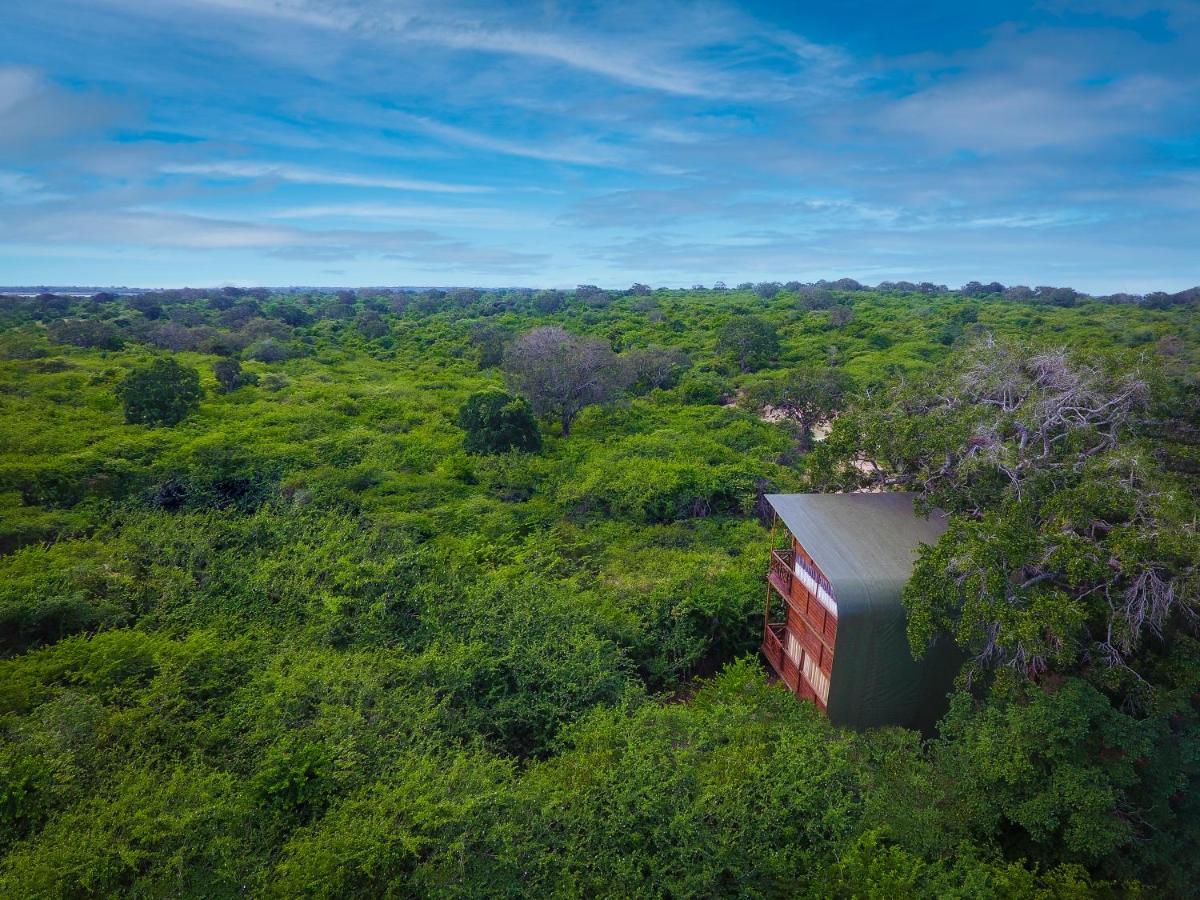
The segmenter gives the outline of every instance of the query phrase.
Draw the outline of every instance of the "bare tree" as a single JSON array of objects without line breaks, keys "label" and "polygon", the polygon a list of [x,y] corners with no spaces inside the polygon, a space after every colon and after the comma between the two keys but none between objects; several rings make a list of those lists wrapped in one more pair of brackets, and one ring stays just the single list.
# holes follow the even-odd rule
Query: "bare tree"
[{"label": "bare tree", "polygon": [[509,385],[528,399],[537,415],[553,415],[559,419],[564,436],[569,435],[571,426],[580,411],[590,405],[608,402],[623,389],[626,377],[624,368],[607,342],[593,337],[572,335],[559,327],[540,327],[524,334],[515,340],[506,353],[504,367]]}]

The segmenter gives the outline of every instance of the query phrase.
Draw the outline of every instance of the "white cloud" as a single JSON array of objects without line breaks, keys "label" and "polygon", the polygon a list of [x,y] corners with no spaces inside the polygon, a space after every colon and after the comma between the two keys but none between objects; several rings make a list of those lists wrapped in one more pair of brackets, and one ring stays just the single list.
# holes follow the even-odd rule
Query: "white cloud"
[{"label": "white cloud", "polygon": [[1173,92],[1171,84],[1157,78],[1141,77],[1110,85],[1078,86],[1052,81],[1044,75],[1019,73],[991,75],[939,85],[900,100],[887,111],[882,122],[891,130],[919,134],[935,145],[989,152],[1075,146],[1143,129],[1146,118],[1169,99]]},{"label": "white cloud", "polygon": [[396,33],[403,38],[431,43],[453,49],[509,54],[544,59],[632,86],[687,96],[712,98],[734,96],[744,93],[725,79],[716,77],[702,68],[666,65],[608,43],[602,44],[594,39],[582,40],[561,34],[470,26],[405,21]]},{"label": "white cloud", "polygon": [[243,161],[228,161],[211,163],[180,163],[161,166],[158,170],[165,174],[253,180],[260,179],[273,179],[304,184],[317,184],[456,194],[491,192],[491,187],[333,171],[284,163]]},{"label": "white cloud", "polygon": [[7,202],[34,202],[53,198],[59,196],[48,191],[46,185],[39,180],[23,173],[15,171],[0,170],[0,198]]},{"label": "white cloud", "polygon": [[167,248],[203,252],[226,251],[254,251],[275,257],[308,261],[352,258],[365,253],[379,258],[415,260],[431,266],[456,266],[473,265],[501,270],[520,270],[544,259],[542,254],[475,245],[420,228],[380,230],[342,229],[307,230],[290,226],[208,217],[151,208],[103,210],[55,204],[52,208],[23,209],[4,217],[5,208],[0,207],[0,222],[9,248],[27,243],[45,250],[58,246],[64,254],[75,253],[80,247]]},{"label": "white cloud", "polygon": [[22,149],[33,144],[54,142],[67,135],[81,133],[110,122],[115,118],[118,109],[110,101],[65,90],[50,82],[38,71],[27,67],[0,65],[0,148]]},{"label": "white cloud", "polygon": [[[994,155],[1050,150],[1076,150],[1110,152],[1103,142],[1126,137],[1142,138],[1158,134],[1194,102],[1200,83],[1191,68],[1185,76],[1171,75],[1170,56],[1179,49],[1168,45],[1157,49],[1130,33],[1112,29],[1019,29],[1007,26],[998,29],[986,46],[916,59],[918,89],[885,105],[874,122],[886,132],[917,136],[934,149]],[[1164,58],[1162,68],[1149,64],[1152,55]]]},{"label": "white cloud", "polygon": [[[810,92],[823,94],[846,80],[838,71],[848,62],[840,51],[762,23],[729,4],[709,3],[698,7],[680,3],[646,7],[599,8],[585,27],[532,27],[507,23],[512,12],[497,4],[397,2],[373,0],[107,0],[122,8],[156,16],[204,11],[248,20],[264,20],[385,41],[421,44],[444,49],[541,60],[635,88],[698,99],[781,98]],[[557,22],[585,12],[538,11],[535,7],[528,19]],[[756,65],[767,55],[799,70],[783,74]],[[260,51],[271,52],[272,47],[255,44]]]},{"label": "white cloud", "polygon": [[41,80],[33,70],[26,67],[14,66],[2,66],[0,70],[0,115],[7,113],[18,104],[34,96],[42,87]]}]

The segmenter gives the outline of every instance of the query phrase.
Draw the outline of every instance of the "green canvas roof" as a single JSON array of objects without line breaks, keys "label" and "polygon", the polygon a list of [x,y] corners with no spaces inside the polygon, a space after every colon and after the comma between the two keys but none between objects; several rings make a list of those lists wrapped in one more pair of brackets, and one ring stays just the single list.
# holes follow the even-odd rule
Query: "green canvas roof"
[{"label": "green canvas roof", "polygon": [[946,518],[939,513],[926,518],[914,514],[913,495],[906,493],[856,493],[852,494],[778,494],[765,496],[782,522],[802,545],[833,586],[840,612],[852,605],[899,601],[900,592],[909,579],[921,544],[935,544],[946,529]]},{"label": "green canvas roof", "polygon": [[858,728],[897,724],[929,730],[946,707],[946,695],[961,659],[953,645],[945,641],[927,650],[920,662],[914,660],[906,635],[906,615],[900,595],[911,574],[921,544],[935,544],[948,527],[945,516],[937,512],[926,517],[915,514],[911,493],[857,493],[853,494],[786,494],[765,496],[771,507],[829,580],[837,607],[838,627],[827,709],[832,722]]}]

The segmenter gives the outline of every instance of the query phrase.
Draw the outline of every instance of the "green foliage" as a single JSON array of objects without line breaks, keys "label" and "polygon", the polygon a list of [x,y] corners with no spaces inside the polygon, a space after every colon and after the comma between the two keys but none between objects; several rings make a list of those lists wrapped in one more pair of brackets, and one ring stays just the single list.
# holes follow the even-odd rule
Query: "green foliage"
[{"label": "green foliage", "polygon": [[726,323],[718,332],[716,349],[718,354],[731,356],[742,372],[756,371],[771,362],[778,354],[780,344],[778,332],[774,325],[759,316],[739,316]]},{"label": "green foliage", "polygon": [[199,408],[199,400],[203,397],[198,371],[169,358],[158,358],[147,366],[136,369],[128,374],[118,388],[118,396],[124,407],[125,421],[130,424],[174,426]]},{"label": "green foliage", "polygon": [[459,410],[456,422],[466,433],[464,447],[469,454],[495,454],[509,451],[538,452],[541,448],[541,437],[528,402],[497,389],[491,389],[471,395]]},{"label": "green foliage", "polygon": [[[1200,653],[1190,617],[1195,589],[1197,317],[1183,300],[1106,304],[1048,289],[1004,298],[982,284],[972,298],[923,285],[875,291],[847,282],[706,291],[381,291],[273,294],[235,290],[13,301],[0,310],[0,895],[7,896],[886,896],[1039,897],[1187,895],[1197,881]],[[755,516],[761,492],[858,487],[894,478],[955,513],[948,538],[923,554],[908,599],[914,644],[949,631],[974,658],[939,734],[839,732],[766,678],[756,662],[769,535]],[[184,429],[120,427],[123,374],[151,371],[159,348],[175,352],[192,411],[201,385],[218,387]],[[1036,373],[1051,342],[1071,347],[1054,373],[1074,373],[1082,397],[1107,397],[1141,379],[1117,423],[1086,422],[1055,430],[1045,459],[1021,450],[1021,436],[1063,392]],[[531,385],[563,427],[538,435],[487,371],[506,355],[505,376]],[[499,451],[515,415],[528,451],[466,452],[459,414],[472,406],[500,423],[478,447]],[[969,343],[978,335],[1028,338],[1032,349],[997,359]],[[1031,388],[1012,409],[994,407],[999,373]],[[796,433],[833,414],[833,433],[806,448]],[[241,390],[260,356],[261,390]]]},{"label": "green foliage", "polygon": [[679,392],[684,402],[694,404],[709,404],[713,405],[721,403],[725,397],[727,392],[726,384],[715,374],[705,374],[689,375],[682,380]]},{"label": "green foliage", "polygon": [[757,382],[747,389],[745,399],[751,406],[769,411],[796,423],[801,432],[802,440],[806,442],[814,425],[831,418],[841,409],[854,381],[843,371],[832,367],[818,368],[809,366]]},{"label": "green foliage", "polygon": [[256,827],[249,798],[239,792],[236,780],[230,775],[185,765],[166,773],[137,767],[124,774],[104,795],[78,803],[55,818],[35,840],[12,851],[0,876],[0,892],[9,897],[113,895],[232,896],[238,894],[253,860]]},{"label": "green foliage", "polygon": [[122,624],[130,620],[139,604],[138,591],[129,572],[114,567],[110,548],[97,541],[63,545],[30,545],[0,558],[0,654],[12,654],[85,630]]},{"label": "green foliage", "polygon": [[223,358],[214,362],[212,367],[214,376],[216,377],[219,390],[227,393],[243,386],[256,384],[259,380],[257,374],[243,371],[239,362],[231,358]]},{"label": "green foliage", "polygon": [[107,350],[118,350],[123,347],[124,341],[120,333],[111,323],[89,318],[90,319],[66,319],[53,323],[48,330],[48,336],[52,342],[62,344],[70,344],[80,347]]},{"label": "green foliage", "polygon": [[505,789],[512,776],[512,764],[484,754],[456,751],[439,754],[408,752],[397,757],[382,779],[347,797],[316,824],[295,834],[285,846],[273,879],[271,894],[287,897],[315,894],[322,896],[387,896],[397,894],[461,894],[469,883],[489,893],[499,887],[488,880],[487,861],[476,856],[475,837],[495,820],[497,805],[505,801]]}]

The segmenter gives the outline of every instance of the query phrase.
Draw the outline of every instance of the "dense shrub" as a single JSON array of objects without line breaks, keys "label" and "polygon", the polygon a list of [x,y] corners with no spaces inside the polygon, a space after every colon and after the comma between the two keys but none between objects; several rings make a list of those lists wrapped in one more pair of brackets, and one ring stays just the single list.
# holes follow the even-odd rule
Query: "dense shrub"
[{"label": "dense shrub", "polygon": [[293,350],[273,337],[268,337],[251,344],[244,352],[245,358],[267,363],[280,362],[292,358],[294,354]]},{"label": "dense shrub", "polygon": [[173,426],[198,409],[203,392],[200,386],[199,372],[170,358],[158,358],[148,365],[134,370],[128,374],[119,386],[117,393],[124,406],[125,421],[130,424]]},{"label": "dense shrub", "polygon": [[120,332],[110,323],[94,319],[64,319],[54,323],[49,327],[48,332],[51,341],[62,344],[69,344],[81,347],[108,350],[119,350],[124,344]]},{"label": "dense shrub", "polygon": [[466,433],[464,446],[468,453],[481,454],[503,453],[510,450],[537,452],[541,447],[541,437],[528,403],[501,390],[493,389],[471,395],[458,412],[457,423]]}]

